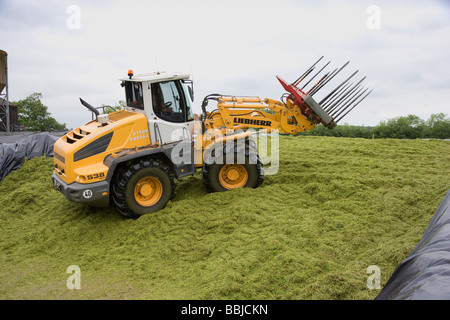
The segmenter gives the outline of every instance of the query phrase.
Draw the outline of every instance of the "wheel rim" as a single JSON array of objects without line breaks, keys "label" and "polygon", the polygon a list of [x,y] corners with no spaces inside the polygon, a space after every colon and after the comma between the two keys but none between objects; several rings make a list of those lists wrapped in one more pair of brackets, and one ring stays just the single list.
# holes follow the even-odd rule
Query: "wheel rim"
[{"label": "wheel rim", "polygon": [[146,207],[151,206],[157,203],[160,199],[162,195],[163,188],[161,182],[157,178],[153,177],[143,177],[136,185],[134,191],[134,196],[138,204]]},{"label": "wheel rim", "polygon": [[243,165],[237,164],[229,164],[224,166],[223,166],[219,173],[219,180],[222,186],[227,189],[231,189],[244,187],[248,180],[248,175],[247,171]]}]

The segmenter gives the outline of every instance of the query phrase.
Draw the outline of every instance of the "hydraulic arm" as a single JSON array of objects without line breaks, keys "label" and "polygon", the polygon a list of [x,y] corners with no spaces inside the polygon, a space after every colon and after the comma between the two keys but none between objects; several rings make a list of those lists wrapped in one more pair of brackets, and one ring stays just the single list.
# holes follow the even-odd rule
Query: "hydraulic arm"
[{"label": "hydraulic arm", "polygon": [[299,106],[291,104],[288,106],[279,101],[268,99],[263,100],[258,97],[243,97],[219,96],[217,99],[217,110],[206,114],[204,122],[206,130],[222,128],[235,130],[253,128],[257,129],[261,128],[269,130],[278,130],[283,133],[296,134],[314,128],[315,125],[302,116]]}]

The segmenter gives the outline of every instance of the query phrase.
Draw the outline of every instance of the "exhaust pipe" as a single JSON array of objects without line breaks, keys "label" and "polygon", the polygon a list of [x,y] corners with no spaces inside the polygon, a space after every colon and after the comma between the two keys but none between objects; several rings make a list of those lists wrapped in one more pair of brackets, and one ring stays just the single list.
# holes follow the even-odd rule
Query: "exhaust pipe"
[{"label": "exhaust pipe", "polygon": [[83,99],[79,98],[82,105],[89,109],[91,111],[96,115],[96,117],[97,119],[100,114],[99,111],[85,101]]}]

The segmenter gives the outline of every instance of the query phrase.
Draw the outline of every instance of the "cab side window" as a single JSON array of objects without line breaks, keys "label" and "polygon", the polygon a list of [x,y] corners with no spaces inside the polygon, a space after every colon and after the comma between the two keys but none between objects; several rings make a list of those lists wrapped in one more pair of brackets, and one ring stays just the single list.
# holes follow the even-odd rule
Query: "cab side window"
[{"label": "cab side window", "polygon": [[153,110],[156,116],[164,120],[171,122],[186,122],[186,109],[184,93],[180,84],[178,81],[171,81],[167,82],[155,83],[151,84],[152,98]]},{"label": "cab side window", "polygon": [[127,101],[126,102],[128,107],[144,110],[143,96],[142,83],[138,82],[127,82],[126,85],[126,97]]}]

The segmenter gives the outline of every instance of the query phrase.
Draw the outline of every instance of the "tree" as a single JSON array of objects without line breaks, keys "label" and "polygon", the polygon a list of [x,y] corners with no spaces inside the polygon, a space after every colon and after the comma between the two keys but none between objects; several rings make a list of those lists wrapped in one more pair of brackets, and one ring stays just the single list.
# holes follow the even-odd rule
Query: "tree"
[{"label": "tree", "polygon": [[406,117],[399,117],[385,121],[379,122],[381,123],[372,130],[376,137],[381,138],[413,139],[421,138],[450,139],[450,121],[444,113],[437,114],[432,114],[426,122],[415,115],[409,115]]},{"label": "tree", "polygon": [[423,137],[424,130],[426,125],[424,121],[415,115],[409,115],[405,117],[404,116],[391,119],[387,121],[383,121],[379,123],[379,125],[374,128],[373,132],[377,137],[382,138],[412,139],[421,138]]},{"label": "tree", "polygon": [[44,105],[41,101],[42,97],[42,93],[33,93],[26,98],[13,103],[18,106],[19,123],[24,125],[29,131],[67,131],[66,124],[61,124],[52,117],[48,111],[48,107]]},{"label": "tree", "polygon": [[449,139],[450,137],[450,119],[446,117],[448,116],[447,115],[443,113],[438,113],[440,114],[432,114],[430,117],[427,121],[427,127],[428,125],[426,137],[429,138],[445,139]]},{"label": "tree", "polygon": [[321,124],[317,125],[314,129],[298,134],[301,135],[326,136],[360,138],[370,138],[374,137],[379,138],[410,139],[432,138],[433,139],[450,139],[450,120],[445,113],[440,113],[436,114],[432,114],[429,119],[425,121],[415,115],[402,116],[390,119],[386,121],[382,121],[375,127],[356,126],[345,124],[336,126],[332,131]]}]

